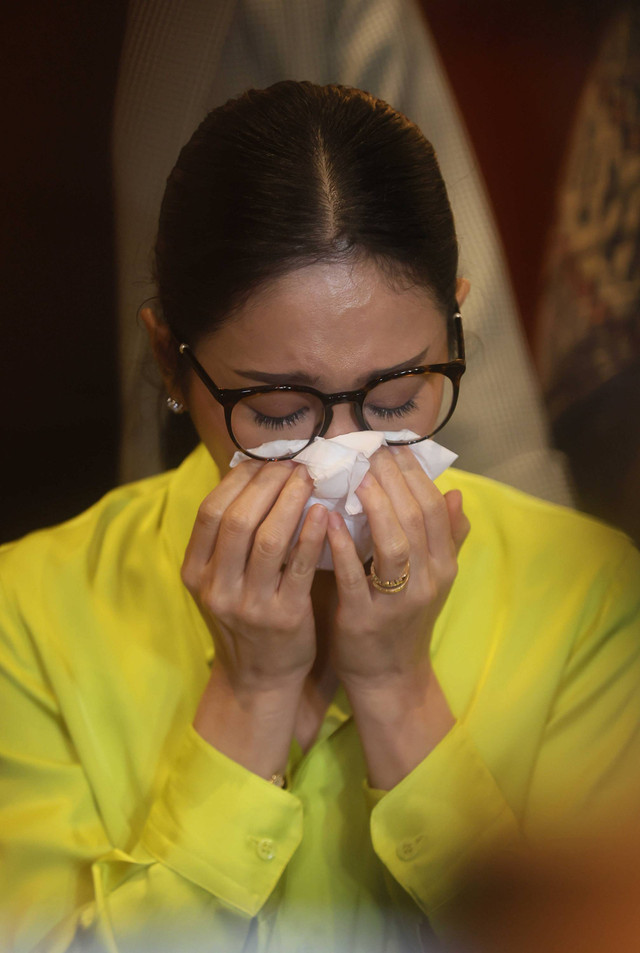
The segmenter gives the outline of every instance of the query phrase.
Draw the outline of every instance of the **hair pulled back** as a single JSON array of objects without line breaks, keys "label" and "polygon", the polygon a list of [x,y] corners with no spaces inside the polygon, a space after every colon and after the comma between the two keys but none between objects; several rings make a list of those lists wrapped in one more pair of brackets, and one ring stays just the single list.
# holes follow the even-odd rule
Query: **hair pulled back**
[{"label": "hair pulled back", "polygon": [[428,288],[437,306],[447,315],[455,310],[457,247],[452,214],[433,148],[415,125],[383,102],[359,90],[334,85],[321,87],[307,82],[284,81],[263,90],[251,90],[209,113],[182,151],[167,183],[161,210],[156,250],[156,279],[163,316],[176,335],[192,344],[222,325],[257,287],[303,265],[362,257],[372,259],[393,279]]}]

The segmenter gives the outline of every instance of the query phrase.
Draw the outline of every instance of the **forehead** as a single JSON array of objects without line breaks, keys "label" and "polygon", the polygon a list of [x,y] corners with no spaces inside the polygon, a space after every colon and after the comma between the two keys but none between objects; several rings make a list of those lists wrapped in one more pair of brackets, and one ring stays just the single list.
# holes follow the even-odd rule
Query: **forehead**
[{"label": "forehead", "polygon": [[[201,355],[215,367],[232,375],[236,370],[259,369],[267,373],[287,373],[298,370],[327,384],[338,377],[344,384],[348,375],[361,374],[369,368],[392,367],[429,347],[440,348],[446,344],[446,323],[426,288],[393,286],[380,269],[370,262],[310,265],[291,272],[256,291],[227,324],[203,341]],[[228,378],[224,386],[233,386]]]}]

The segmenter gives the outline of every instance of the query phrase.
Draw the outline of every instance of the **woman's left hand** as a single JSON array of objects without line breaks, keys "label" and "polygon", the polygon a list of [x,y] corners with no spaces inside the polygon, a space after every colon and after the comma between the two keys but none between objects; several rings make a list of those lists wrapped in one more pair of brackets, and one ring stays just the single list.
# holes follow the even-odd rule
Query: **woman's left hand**
[{"label": "woman's left hand", "polygon": [[[470,528],[462,507],[462,494],[454,489],[443,496],[424,472],[408,446],[392,450],[384,447],[372,457],[371,469],[357,491],[371,528],[374,547],[373,563],[379,580],[397,580],[410,564],[410,575],[407,585],[400,592],[384,593],[376,590],[367,576],[342,518],[332,512],[329,518],[328,536],[332,551],[338,598],[331,643],[331,661],[350,698],[369,765],[370,780],[383,788],[393,785],[424,757],[454,722],[429,663],[429,646],[434,626],[457,574],[457,556]],[[399,732],[405,732],[400,749],[395,750]]]},{"label": "woman's left hand", "polygon": [[332,645],[332,662],[337,675],[345,685],[381,683],[410,677],[428,657],[428,649],[433,627],[457,574],[457,556],[469,530],[469,523],[463,512],[461,493],[455,489],[443,496],[427,476],[407,446],[392,451],[384,447],[373,456],[370,470],[357,491],[370,525],[374,547],[373,563],[379,580],[396,580],[410,564],[410,579],[402,592],[382,593],[374,588],[359,559],[350,536],[341,518],[330,513],[329,535],[339,600]]}]

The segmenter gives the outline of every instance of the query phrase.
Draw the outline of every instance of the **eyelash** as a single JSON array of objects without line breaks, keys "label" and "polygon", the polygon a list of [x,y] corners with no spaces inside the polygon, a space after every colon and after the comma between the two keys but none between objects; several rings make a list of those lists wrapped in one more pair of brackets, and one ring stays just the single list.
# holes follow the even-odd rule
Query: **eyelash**
[{"label": "eyelash", "polygon": [[[293,414],[282,417],[271,417],[254,412],[256,425],[267,429],[280,430],[293,426],[305,417],[305,411],[300,410]],[[395,418],[400,418],[417,409],[417,404],[412,398],[400,407],[394,408],[383,408],[371,406],[369,410],[379,418],[388,420]]]},{"label": "eyelash", "polygon": [[417,409],[417,403],[412,399],[411,399],[400,407],[394,408],[385,408],[370,406],[368,409],[377,416],[383,419],[388,419],[397,418],[405,416],[410,412]]},{"label": "eyelash", "polygon": [[305,417],[306,410],[301,410],[284,417],[271,417],[260,414],[254,410],[255,423],[259,426],[274,430],[282,429],[293,426]]}]

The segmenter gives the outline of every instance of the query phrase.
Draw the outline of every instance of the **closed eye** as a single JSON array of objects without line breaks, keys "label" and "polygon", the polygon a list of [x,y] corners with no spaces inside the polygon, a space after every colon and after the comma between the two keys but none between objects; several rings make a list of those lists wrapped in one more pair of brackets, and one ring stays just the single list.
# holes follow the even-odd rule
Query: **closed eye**
[{"label": "closed eye", "polygon": [[283,430],[289,427],[293,427],[304,419],[307,414],[308,408],[304,407],[294,412],[284,416],[268,416],[253,409],[254,421],[257,426],[273,430]]},{"label": "closed eye", "polygon": [[366,411],[383,420],[389,420],[395,418],[401,418],[417,410],[417,405],[414,399],[410,399],[400,406],[394,407],[383,407],[370,404],[366,404]]}]

